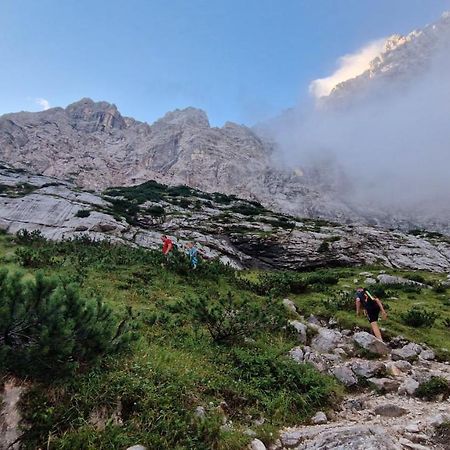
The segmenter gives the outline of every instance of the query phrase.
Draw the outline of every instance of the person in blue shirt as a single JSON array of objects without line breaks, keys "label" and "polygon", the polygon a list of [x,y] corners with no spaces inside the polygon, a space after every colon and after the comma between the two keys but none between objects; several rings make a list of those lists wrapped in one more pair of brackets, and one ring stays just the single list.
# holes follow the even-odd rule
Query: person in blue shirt
[{"label": "person in blue shirt", "polygon": [[190,261],[190,266],[191,264],[192,269],[196,269],[198,264],[198,249],[193,242],[189,242],[188,244],[187,242],[187,248],[186,252],[189,257]]}]

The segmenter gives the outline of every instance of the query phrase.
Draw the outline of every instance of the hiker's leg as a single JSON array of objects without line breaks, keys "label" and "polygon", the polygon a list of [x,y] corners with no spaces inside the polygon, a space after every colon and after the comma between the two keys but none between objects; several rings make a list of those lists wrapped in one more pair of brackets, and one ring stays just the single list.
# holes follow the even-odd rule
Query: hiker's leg
[{"label": "hiker's leg", "polygon": [[378,339],[383,340],[382,337],[380,329],[378,325],[377,321],[373,321],[375,322],[371,322],[371,326],[373,333]]}]

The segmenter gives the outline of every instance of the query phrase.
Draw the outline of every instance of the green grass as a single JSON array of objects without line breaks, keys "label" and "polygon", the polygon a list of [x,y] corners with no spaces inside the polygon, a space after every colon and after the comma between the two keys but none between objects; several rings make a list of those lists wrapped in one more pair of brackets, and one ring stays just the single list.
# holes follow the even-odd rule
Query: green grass
[{"label": "green grass", "polygon": [[[268,298],[243,290],[235,278],[235,272],[215,262],[201,263],[195,272],[189,270],[187,261],[175,258],[165,267],[161,253],[81,240],[73,242],[51,243],[25,235],[17,244],[8,236],[0,235],[0,259],[11,270],[20,270],[28,277],[33,277],[37,270],[78,281],[85,297],[101,298],[119,314],[131,306],[139,323],[140,339],[127,354],[105,358],[99,366],[85,367],[75,376],[54,382],[36,384],[23,399],[24,418],[31,426],[24,436],[25,448],[79,449],[122,449],[137,443],[160,449],[242,449],[251,439],[244,431],[250,428],[268,443],[274,440],[278,429],[285,425],[293,425],[307,419],[319,408],[330,407],[343,392],[334,380],[318,373],[311,367],[297,365],[285,356],[296,343],[295,337],[287,330],[268,331],[256,328],[252,341],[242,340],[225,345],[214,342],[204,328],[194,325],[189,315],[173,314],[173,306],[185,298],[207,295],[212,299],[230,292],[257,305],[266,302]],[[99,429],[92,424],[91,416],[95,413],[111,418],[118,404],[122,405],[122,424],[110,420]],[[32,266],[22,267],[15,255],[18,250],[33,253]],[[226,403],[226,415],[233,424],[231,429],[221,429],[223,416],[219,406],[222,401]],[[207,412],[205,420],[197,420],[194,413],[196,406],[203,406]],[[255,421],[264,417],[264,425],[255,425]]]},{"label": "green grass", "polygon": [[[80,240],[74,243],[23,242],[19,245],[4,233],[0,238],[0,265],[22,270],[27,277],[33,277],[37,270],[70,278],[80,282],[83,295],[101,298],[119,313],[131,306],[139,322],[140,338],[131,352],[103,360],[99,366],[83,369],[75,377],[50,384],[36,384],[23,400],[24,417],[32,426],[25,435],[25,448],[78,449],[122,449],[137,443],[159,449],[205,449],[236,450],[244,448],[250,440],[245,430],[251,429],[267,444],[274,440],[280,428],[307,420],[317,409],[331,408],[341,396],[342,388],[332,379],[318,373],[311,367],[298,365],[286,358],[286,353],[298,342],[290,329],[276,331],[256,328],[253,338],[225,345],[216,343],[204,328],[194,325],[189,315],[174,313],[174,306],[187,297],[209,296],[214,307],[214,298],[229,293],[257,305],[267,301],[266,293],[252,291],[261,278],[277,287],[272,293],[279,302],[286,295],[295,302],[301,314],[337,318],[342,326],[368,328],[367,321],[348,309],[335,309],[325,302],[341,291],[352,291],[365,279],[358,273],[367,269],[376,275],[381,267],[323,269],[309,273],[268,275],[254,270],[237,274],[216,262],[200,264],[197,271],[190,271],[185,261],[176,258],[166,267],[160,253]],[[450,350],[450,335],[443,322],[450,314],[445,302],[449,295],[424,288],[418,295],[401,289],[386,289],[399,300],[387,300],[389,319],[381,323],[387,335],[401,334],[417,342],[426,342],[442,354]],[[402,322],[401,316],[414,305],[423,306],[440,315],[431,329],[410,328]],[[55,258],[57,263],[34,268],[20,266],[14,254],[19,247],[36,252],[38,265],[40,251]],[[288,290],[296,290],[297,278],[306,280],[298,295],[281,289],[276,283],[287,281],[293,285]],[[417,272],[430,285],[443,279],[445,275]],[[231,429],[221,429],[223,415],[220,403],[225,402],[226,416],[234,423]],[[94,413],[111,419],[96,428],[91,420]],[[206,418],[200,421],[193,412],[198,405],[205,408]],[[119,404],[123,413],[122,424],[112,419]],[[388,273],[403,275],[408,273],[389,269]],[[262,425],[254,425],[261,418],[266,419]]]}]

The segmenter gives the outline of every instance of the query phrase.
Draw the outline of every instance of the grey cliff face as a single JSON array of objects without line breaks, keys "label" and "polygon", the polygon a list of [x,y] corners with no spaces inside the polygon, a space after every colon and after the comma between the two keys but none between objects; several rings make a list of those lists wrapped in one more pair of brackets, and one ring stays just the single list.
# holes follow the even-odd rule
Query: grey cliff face
[{"label": "grey cliff face", "polygon": [[[91,237],[150,248],[159,248],[161,234],[169,234],[181,243],[195,239],[209,258],[217,258],[238,268],[251,267],[298,270],[333,265],[383,264],[388,267],[442,271],[450,271],[450,241],[445,237],[409,235],[366,226],[350,226],[308,219],[295,219],[266,210],[256,203],[225,196],[207,194],[194,190],[189,191],[176,202],[169,196],[156,201],[147,201],[139,206],[137,216],[131,224],[115,209],[113,192],[107,191],[102,195],[80,190],[75,185],[49,177],[34,175],[2,165],[0,169],[0,228],[14,234],[21,229],[40,230],[48,239],[68,238],[88,233]],[[155,215],[150,212],[156,208],[164,213]]]},{"label": "grey cliff face", "polygon": [[[245,126],[229,123],[221,128],[211,127],[205,112],[192,108],[172,111],[151,125],[121,116],[116,107],[108,103],[83,99],[65,108],[55,108],[37,113],[17,113],[0,116],[0,159],[19,168],[73,182],[80,187],[97,191],[111,186],[140,184],[151,179],[171,185],[184,184],[209,192],[220,192],[259,201],[269,208],[294,215],[309,217],[320,217],[341,221],[350,221],[363,224],[373,223],[395,227],[414,228],[415,222],[407,218],[385,216],[378,211],[356,207],[345,200],[346,179],[344,173],[335,173],[329,178],[330,167],[324,167],[322,172],[316,168],[300,174],[294,170],[278,168],[272,158],[275,151],[273,145]],[[437,228],[444,229],[438,221]],[[333,180],[340,179],[338,186]],[[427,222],[426,218],[420,224]]]}]

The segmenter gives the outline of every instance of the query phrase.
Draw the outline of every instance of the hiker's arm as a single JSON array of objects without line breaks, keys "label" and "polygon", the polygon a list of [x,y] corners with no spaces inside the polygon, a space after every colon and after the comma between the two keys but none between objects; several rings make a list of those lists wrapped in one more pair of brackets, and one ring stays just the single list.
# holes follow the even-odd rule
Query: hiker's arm
[{"label": "hiker's arm", "polygon": [[358,316],[360,315],[361,307],[361,303],[359,298],[356,298],[355,301],[356,311],[356,315]]},{"label": "hiker's arm", "polygon": [[379,298],[376,298],[374,299],[378,306],[379,306],[383,319],[385,319],[387,318],[387,314],[384,308],[382,303]]}]

